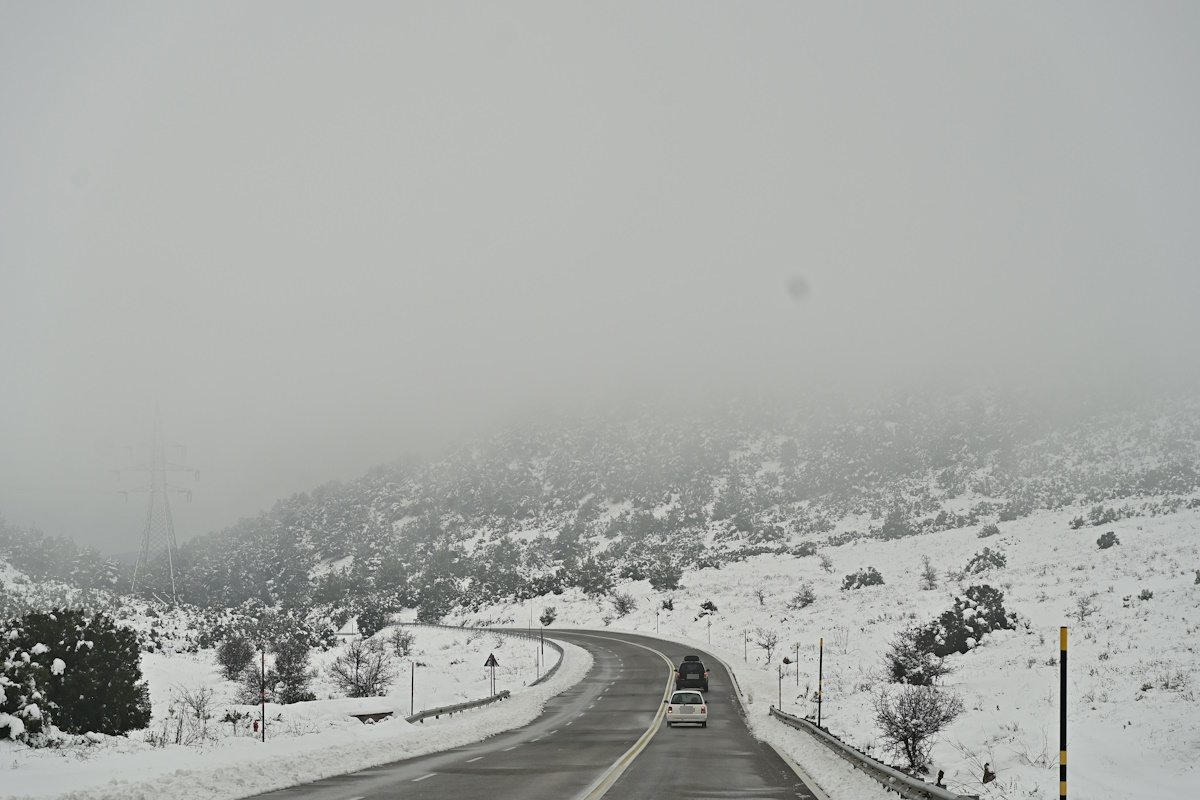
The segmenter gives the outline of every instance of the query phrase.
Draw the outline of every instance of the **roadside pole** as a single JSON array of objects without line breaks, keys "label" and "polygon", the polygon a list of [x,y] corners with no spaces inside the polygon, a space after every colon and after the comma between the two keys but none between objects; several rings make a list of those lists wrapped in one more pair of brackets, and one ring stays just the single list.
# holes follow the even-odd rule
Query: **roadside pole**
[{"label": "roadside pole", "polygon": [[823,690],[823,638],[821,636],[819,648],[819,670],[818,693],[818,708],[817,727],[821,728],[821,709]]},{"label": "roadside pole", "polygon": [[783,711],[782,704],[782,689],[783,667],[781,663],[778,667],[778,689],[779,693],[778,698],[778,708],[781,712]]},{"label": "roadside pole", "polygon": [[410,716],[415,715],[415,660],[410,662],[411,668],[410,706]]},{"label": "roadside pole", "polygon": [[1067,657],[1068,631],[1067,627],[1060,627],[1060,634],[1060,784],[1060,800],[1065,800],[1067,796]]},{"label": "roadside pole", "polygon": [[261,723],[262,742],[265,742],[265,731],[266,727],[265,710],[265,648],[259,652],[261,657],[260,682],[261,704]]},{"label": "roadside pole", "polygon": [[798,641],[794,643],[795,651],[795,658],[794,658],[796,677],[796,685],[798,688],[799,682],[799,656],[798,656],[800,644]]}]

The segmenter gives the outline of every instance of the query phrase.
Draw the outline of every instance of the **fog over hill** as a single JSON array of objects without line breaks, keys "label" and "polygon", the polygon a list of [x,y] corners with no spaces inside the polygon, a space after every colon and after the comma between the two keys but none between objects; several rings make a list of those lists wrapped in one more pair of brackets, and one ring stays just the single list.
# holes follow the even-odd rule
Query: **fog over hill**
[{"label": "fog over hill", "polygon": [[[649,410],[587,418],[531,420],[448,453],[436,461],[408,460],[378,467],[356,481],[329,484],[279,501],[271,510],[185,544],[180,554],[184,600],[202,606],[283,608],[318,629],[364,612],[376,615],[412,606],[432,620],[457,607],[555,593],[573,586],[601,594],[615,581],[644,579],[670,589],[684,568],[714,566],[765,552],[811,555],[820,546],[867,537],[886,539],[1023,518],[1037,510],[1079,507],[1078,526],[1099,525],[1129,516],[1155,515],[1200,503],[1200,401],[1183,398],[1094,413],[1066,421],[1020,395],[973,393],[948,399],[910,394],[851,407],[813,401],[729,405],[668,416]],[[68,565],[69,547],[34,546],[39,537],[26,533],[24,556],[9,529],[8,558],[27,570],[113,582],[120,569],[110,562],[107,571]]]}]

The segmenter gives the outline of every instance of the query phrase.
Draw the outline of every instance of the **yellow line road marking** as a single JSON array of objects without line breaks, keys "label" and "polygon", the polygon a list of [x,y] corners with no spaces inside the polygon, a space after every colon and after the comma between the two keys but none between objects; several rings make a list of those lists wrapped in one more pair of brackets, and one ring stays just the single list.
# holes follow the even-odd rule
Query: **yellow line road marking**
[{"label": "yellow line road marking", "polygon": [[[599,800],[612,786],[629,765],[645,748],[658,730],[665,714],[666,704],[660,704],[650,726],[628,750],[594,783],[580,796],[581,800]],[[667,678],[662,698],[667,698],[674,678],[674,663],[662,652],[648,646],[611,637],[588,634],[576,634],[592,638],[607,639],[638,647],[654,653],[664,660],[667,666]],[[597,701],[603,698],[597,696]]]}]

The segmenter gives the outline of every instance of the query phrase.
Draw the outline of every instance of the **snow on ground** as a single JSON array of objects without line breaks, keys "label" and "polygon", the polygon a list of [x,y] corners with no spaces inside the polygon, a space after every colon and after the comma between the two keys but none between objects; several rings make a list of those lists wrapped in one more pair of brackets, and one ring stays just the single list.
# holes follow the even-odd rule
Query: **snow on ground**
[{"label": "snow on ground", "polygon": [[[1067,524],[1080,508],[1000,524],[1001,535],[978,539],[976,529],[961,529],[891,541],[861,540],[821,551],[833,561],[832,573],[823,571],[817,558],[761,556],[717,570],[686,572],[680,590],[656,594],[645,581],[617,587],[637,597],[636,611],[611,622],[612,628],[650,633],[711,650],[728,662],[749,697],[749,720],[757,735],[781,745],[836,800],[874,796],[848,782],[846,763],[767,715],[769,705],[780,703],[779,663],[799,651],[800,675],[787,665],[782,683],[782,707],[787,712],[816,718],[818,642],[824,637],[823,724],[835,734],[890,764],[902,761],[884,751],[874,720],[872,697],[883,687],[883,656],[893,635],[909,625],[932,621],[972,584],[987,584],[1004,591],[1006,609],[1020,615],[1017,630],[989,634],[972,652],[947,659],[954,669],[944,685],[962,696],[967,711],[940,737],[933,750],[932,776],[942,769],[952,790],[988,798],[1050,798],[1058,795],[1059,627],[1069,627],[1069,783],[1071,797],[1098,800],[1193,797],[1200,774],[1200,660],[1195,653],[1200,639],[1200,511],[1128,520],[1072,531]],[[615,614],[609,602],[569,593],[531,602],[535,609],[556,606],[559,626],[598,627]],[[984,547],[1005,552],[1007,565],[961,581],[948,580],[946,571],[959,570]],[[882,573],[886,585],[841,591],[842,577],[872,565]],[[529,617],[527,605],[500,606],[466,617],[466,621]],[[785,605],[802,582],[813,586],[816,603],[797,612]],[[937,590],[918,589],[923,555],[940,571]],[[765,650],[755,645],[760,629],[778,634],[779,645],[767,664]],[[1096,538],[1111,529],[1121,544],[1101,551]],[[983,763],[989,763],[999,778],[986,786],[981,783]],[[1080,599],[1089,597],[1096,610],[1079,620]],[[701,603],[710,599],[719,613],[701,617]],[[673,612],[660,608],[667,597],[675,599]]]},{"label": "snow on ground", "polygon": [[[267,740],[264,744],[246,720],[233,724],[219,722],[228,710],[258,716],[258,707],[230,703],[238,687],[220,676],[211,650],[197,654],[143,655],[143,671],[149,683],[154,716],[149,729],[126,737],[88,736],[56,749],[35,750],[0,740],[0,796],[7,798],[68,798],[72,800],[230,800],[414,756],[457,747],[523,725],[539,715],[547,700],[581,680],[591,668],[592,656],[580,648],[563,643],[567,655],[559,670],[546,683],[528,687],[542,667],[531,641],[496,633],[417,627],[415,647],[386,698],[329,699],[335,692],[324,671],[340,650],[314,655],[316,701],[285,706],[267,704]],[[179,721],[168,713],[183,690],[195,691],[210,686],[216,693],[207,735],[195,744],[155,747],[146,740],[164,732],[172,742]],[[497,689],[514,693],[509,700],[458,715],[412,724],[405,722],[414,688],[412,666],[415,662],[415,706],[417,711],[488,696],[488,671],[482,666],[491,652],[501,664],[496,671]],[[394,717],[365,725],[349,714],[393,710]],[[546,668],[557,663],[557,652],[547,647]]]},{"label": "snow on ground", "polygon": [[[1069,529],[1075,509],[1000,524],[1001,534],[980,540],[972,528],[889,541],[860,540],[821,551],[834,563],[827,573],[816,558],[761,556],[717,570],[686,572],[680,590],[656,594],[644,581],[617,587],[635,594],[638,608],[611,627],[659,635],[714,652],[727,662],[744,689],[751,728],[795,759],[836,800],[882,797],[882,789],[807,736],[768,717],[768,707],[779,702],[789,712],[814,717],[818,643],[824,637],[823,725],[849,742],[888,761],[873,721],[872,698],[882,687],[883,653],[898,630],[932,620],[971,584],[986,583],[1004,591],[1006,609],[1020,615],[1018,629],[989,635],[970,653],[948,659],[954,669],[944,685],[962,696],[967,710],[937,741],[931,771],[944,770],[951,789],[988,798],[1050,798],[1057,795],[1059,625],[1070,627],[1069,736],[1071,797],[1092,800],[1193,797],[1200,758],[1200,664],[1195,653],[1200,625],[1200,512],[1128,519],[1098,528]],[[198,746],[147,744],[147,734],[172,733],[168,707],[182,689],[210,686],[217,692],[216,714],[257,709],[228,703],[237,687],[221,679],[208,653],[143,656],[156,714],[149,730],[126,737],[91,737],[55,750],[33,750],[0,741],[0,793],[9,798],[228,800],[464,744],[524,724],[538,715],[547,699],[583,678],[592,662],[585,650],[568,645],[565,664],[547,685],[523,689],[539,671],[532,643],[488,632],[419,628],[415,652],[386,699],[341,700],[323,674],[337,651],[315,655],[317,702],[268,708],[268,740],[264,745],[247,729],[212,721],[211,736]],[[571,592],[518,605],[499,605],[453,621],[486,624],[523,622],[554,605],[560,626],[598,628],[614,613],[609,602]],[[491,651],[499,658],[498,687],[516,690],[514,700],[422,725],[407,724],[412,662],[416,662],[415,706],[418,710],[487,695],[485,659]],[[962,581],[947,578],[985,547],[1005,552],[1007,565]],[[872,565],[883,574],[885,585],[842,592],[842,576]],[[928,556],[941,575],[936,591],[918,589],[922,557]],[[811,584],[817,600],[806,609],[790,610],[786,603],[803,583]],[[382,708],[398,712],[392,720],[365,726],[347,715]],[[759,630],[776,633],[780,644],[768,661]],[[1121,544],[1101,551],[1095,539],[1107,529],[1116,532]],[[801,672],[788,665],[781,686],[777,668],[784,656],[798,654]],[[985,761],[999,778],[985,787],[980,781]],[[701,604],[711,599],[718,613],[701,617]],[[1080,619],[1081,598],[1096,608]],[[674,611],[661,608],[665,598],[674,598]]]}]

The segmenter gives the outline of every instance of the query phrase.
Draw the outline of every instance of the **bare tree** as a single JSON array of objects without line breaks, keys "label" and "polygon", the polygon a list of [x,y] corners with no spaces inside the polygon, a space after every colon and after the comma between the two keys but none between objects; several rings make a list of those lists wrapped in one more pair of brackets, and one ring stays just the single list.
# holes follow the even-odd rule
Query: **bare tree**
[{"label": "bare tree", "polygon": [[922,557],[922,570],[921,575],[920,588],[924,590],[932,590],[936,588],[938,576],[936,569],[934,568],[928,555]]},{"label": "bare tree", "polygon": [[828,555],[822,553],[819,556],[819,563],[822,569],[828,573],[832,573],[834,568],[832,560]]},{"label": "bare tree", "polygon": [[1096,594],[1094,593],[1089,595],[1082,595],[1076,598],[1076,602],[1077,608],[1073,615],[1082,623],[1088,618],[1100,610],[1095,600]]},{"label": "bare tree", "polygon": [[754,589],[752,593],[754,597],[758,600],[760,606],[765,605],[765,601],[766,593],[765,589],[760,587]]},{"label": "bare tree", "polygon": [[905,758],[912,769],[921,769],[927,763],[936,736],[950,724],[964,709],[961,699],[955,694],[929,686],[903,685],[894,696],[885,686],[875,698],[875,721],[889,750]]},{"label": "bare tree", "polygon": [[396,627],[390,635],[390,642],[396,655],[402,658],[409,656],[412,652],[415,642],[415,634],[412,632],[402,627]]},{"label": "bare tree", "polygon": [[360,639],[349,642],[344,653],[337,658],[329,667],[329,675],[336,685],[350,697],[368,697],[383,694],[396,678],[396,672],[391,655],[387,651],[382,641],[374,639]]},{"label": "bare tree", "polygon": [[766,652],[766,664],[771,663],[773,653],[779,642],[778,634],[774,631],[769,630],[762,628],[757,628],[755,632],[755,645]]},{"label": "bare tree", "polygon": [[174,743],[186,745],[200,744],[216,737],[215,733],[209,730],[209,723],[213,715],[214,689],[208,686],[192,687],[177,685],[171,688],[170,695],[169,718],[174,724]]}]

